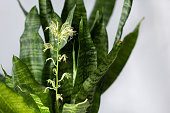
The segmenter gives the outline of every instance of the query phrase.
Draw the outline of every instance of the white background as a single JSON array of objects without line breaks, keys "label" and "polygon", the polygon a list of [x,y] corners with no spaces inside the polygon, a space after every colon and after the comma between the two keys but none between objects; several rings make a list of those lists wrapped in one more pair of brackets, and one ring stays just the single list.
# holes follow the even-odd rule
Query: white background
[{"label": "white background", "polygon": [[[139,38],[136,45],[134,50],[128,62],[120,75],[114,84],[110,87],[108,91],[102,95],[100,109],[99,113],[170,113],[170,69],[170,38],[169,34],[170,32],[170,0],[134,0],[132,10],[129,18],[125,26],[123,36],[124,36],[133,30],[142,17],[146,17],[142,24],[140,30]],[[25,18],[23,14],[18,5],[16,0],[0,0],[0,62],[9,74],[11,74],[12,62],[12,54],[19,56],[19,39],[24,29],[24,22]],[[109,37],[109,44],[110,50],[113,43],[117,28],[120,16],[120,12],[122,8],[123,0],[117,0],[116,6],[112,17],[107,28]],[[64,0],[53,0],[53,5],[56,12],[60,15],[61,13],[64,2]],[[24,6],[29,11],[33,5],[38,4],[36,0],[21,0]],[[93,0],[84,0],[87,10],[89,16],[95,1]],[[2,69],[0,71],[2,74]]]}]

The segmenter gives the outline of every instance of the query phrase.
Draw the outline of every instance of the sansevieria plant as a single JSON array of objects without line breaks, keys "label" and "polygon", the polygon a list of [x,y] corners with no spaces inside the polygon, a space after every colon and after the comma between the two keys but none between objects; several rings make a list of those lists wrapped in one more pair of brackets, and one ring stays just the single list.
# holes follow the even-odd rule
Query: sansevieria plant
[{"label": "sansevieria plant", "polygon": [[[135,30],[126,36],[123,40],[121,40],[123,28],[130,13],[133,0],[124,0],[124,2],[119,24],[113,47],[109,53],[108,50],[108,38],[106,28],[114,8],[116,0],[97,0],[89,19],[87,19],[86,11],[83,0],[65,0],[64,7],[61,16],[54,12],[52,4],[50,0],[39,0],[39,14],[36,5],[27,13],[18,0],[18,2],[26,17],[24,32],[20,38],[20,54],[19,59],[17,56],[13,56],[12,76],[9,76],[2,67],[5,76],[0,75],[0,113],[87,113],[97,113],[99,108],[101,95],[103,94],[116,79],[126,63],[135,45],[138,35],[139,28],[141,20],[135,29]],[[45,39],[45,43],[39,34],[39,29],[42,25]]]}]

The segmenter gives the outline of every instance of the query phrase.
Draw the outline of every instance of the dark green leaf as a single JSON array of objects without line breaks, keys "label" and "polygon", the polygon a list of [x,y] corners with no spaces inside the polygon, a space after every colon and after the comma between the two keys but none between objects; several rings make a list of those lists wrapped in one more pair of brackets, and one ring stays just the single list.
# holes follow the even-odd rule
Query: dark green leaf
[{"label": "dark green leaf", "polygon": [[84,23],[83,21],[83,17],[80,23],[79,32],[79,50],[78,57],[77,74],[75,84],[75,92],[79,91],[80,88],[82,84],[89,76],[90,75],[92,74],[95,69],[96,71],[97,65],[97,54],[96,49],[91,38],[89,31],[87,27],[88,26],[82,23]]},{"label": "dark green leaf", "polygon": [[[39,0],[39,4],[40,14],[41,24],[44,31],[45,31],[46,27],[50,26],[49,25],[49,22],[51,21],[49,21],[51,17],[49,16],[54,12],[53,9],[52,5],[51,0]],[[45,32],[44,33],[45,36],[45,40],[48,44],[49,40],[49,34],[50,34],[48,30]]]},{"label": "dark green leaf", "polygon": [[91,32],[91,36],[94,44],[97,50],[97,61],[98,65],[100,64],[107,55],[108,53],[108,38],[105,24],[103,19],[103,15],[100,20],[100,18],[96,19],[96,22]]},{"label": "dark green leaf", "polygon": [[97,12],[97,11],[102,12],[102,7],[104,11],[103,12],[103,17],[105,25],[107,26],[108,23],[113,11],[115,5],[115,1],[117,0],[96,0],[96,2],[91,14],[88,22],[89,28],[91,28],[95,20],[95,16]]},{"label": "dark green leaf", "polygon": [[49,97],[49,93],[47,89],[47,91],[48,92],[44,93],[45,89],[45,87],[40,85],[41,84],[37,84],[39,83],[35,81],[35,80],[31,74],[31,73],[26,64],[23,63],[20,59],[15,56],[13,56],[13,65],[12,69],[14,85],[15,89],[18,88],[25,92],[27,92],[38,95],[41,100],[45,106],[51,107],[50,102],[51,102]]},{"label": "dark green leaf", "polygon": [[[101,93],[99,87],[95,87],[91,98],[90,107],[88,108],[88,112],[86,113],[98,113],[98,112],[100,105],[100,101]],[[90,102],[90,99],[89,100]]]},{"label": "dark green leaf", "polygon": [[0,111],[3,113],[37,113],[34,110],[30,109],[24,101],[23,97],[22,97],[16,93],[6,86],[1,81],[0,84],[0,101],[1,99],[0,104]]},{"label": "dark green leaf", "polygon": [[65,22],[71,9],[73,8],[76,3],[76,0],[65,0],[64,7],[62,11],[61,17],[63,24]]},{"label": "dark green leaf", "polygon": [[3,82],[4,82],[4,75],[0,74],[0,81]]},{"label": "dark green leaf", "polygon": [[18,3],[25,16],[27,16],[28,12],[25,10],[20,1],[21,0],[17,0]]},{"label": "dark green leaf", "polygon": [[129,57],[136,43],[136,42],[138,35],[139,29],[141,22],[141,20],[137,26],[134,31],[125,37],[123,43],[119,52],[116,59],[111,66],[108,71],[104,78],[106,79],[103,79],[100,87],[102,88],[102,93],[106,91],[109,87],[116,79],[122,70],[128,60]]},{"label": "dark green leaf", "polygon": [[86,113],[87,109],[88,108],[90,104],[89,104],[88,100],[84,100],[86,101],[76,104],[64,104],[62,113]]},{"label": "dark green leaf", "polygon": [[76,102],[79,102],[85,99],[90,93],[91,92],[92,92],[94,88],[98,83],[104,75],[108,69],[115,60],[117,56],[118,52],[120,49],[120,45],[121,43],[119,42],[117,43],[116,43],[110,52],[107,56],[103,61],[104,62],[101,62],[97,69],[85,80],[80,90],[76,96]]},{"label": "dark green leaf", "polygon": [[124,26],[127,20],[127,19],[129,16],[131,9],[133,0],[124,0],[123,8],[122,11],[119,24],[116,36],[115,40],[114,44],[115,43],[120,40],[122,35],[123,29]]},{"label": "dark green leaf", "polygon": [[80,30],[79,29],[79,24],[81,20],[81,16],[83,19],[83,21],[86,26],[87,24],[87,19],[86,10],[84,5],[84,1],[82,0],[76,0],[76,6],[73,18],[73,26],[76,31]]},{"label": "dark green leaf", "polygon": [[35,79],[38,83],[42,83],[42,74],[44,66],[45,60],[45,55],[43,51],[44,47],[44,43],[38,32],[40,27],[40,19],[36,7],[33,7],[29,13],[26,18],[25,27],[24,33],[22,35],[20,39],[20,57],[23,62],[27,65]]}]

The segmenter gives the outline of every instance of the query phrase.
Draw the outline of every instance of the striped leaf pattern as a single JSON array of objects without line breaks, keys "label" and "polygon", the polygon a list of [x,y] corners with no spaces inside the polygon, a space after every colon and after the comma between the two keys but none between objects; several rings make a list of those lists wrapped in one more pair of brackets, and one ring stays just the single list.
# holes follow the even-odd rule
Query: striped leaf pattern
[{"label": "striped leaf pattern", "polygon": [[115,45],[107,56],[104,60],[98,67],[95,71],[93,70],[94,71],[84,82],[80,90],[77,94],[76,97],[76,101],[79,102],[85,99],[92,90],[93,92],[94,87],[95,87],[106,72],[111,65],[115,60],[117,56],[118,52],[120,49],[120,45],[121,45],[119,41],[116,45],[115,43]]},{"label": "striped leaf pattern", "polygon": [[22,35],[20,39],[20,57],[23,62],[27,65],[35,79],[38,83],[42,83],[42,73],[44,66],[45,59],[45,55],[43,51],[44,47],[44,43],[38,32],[40,27],[40,19],[36,7],[33,7],[29,13],[26,18],[25,27],[24,33]]},{"label": "striped leaf pattern", "polygon": [[103,19],[103,15],[101,18],[98,18],[91,32],[91,35],[92,39],[97,51],[97,61],[98,65],[100,64],[107,55],[108,53],[108,38],[105,24]]},{"label": "striped leaf pattern", "polygon": [[1,99],[0,104],[0,112],[3,113],[37,113],[34,110],[30,109],[24,101],[23,97],[22,97],[18,94],[13,91],[4,84],[1,81],[0,83],[0,101]]},{"label": "striped leaf pattern", "polygon": [[12,69],[14,85],[15,89],[19,88],[20,89],[26,92],[32,93],[38,95],[41,100],[42,101],[44,105],[49,107],[51,106],[50,103],[51,102],[49,96],[49,94],[48,89],[46,93],[44,93],[45,89],[45,87],[40,85],[41,84],[37,84],[39,83],[35,81],[35,80],[31,74],[31,73],[26,64],[23,63],[20,59],[15,56],[13,56],[13,65]]},{"label": "striped leaf pattern", "polygon": [[103,9],[103,16],[105,25],[107,26],[108,23],[113,11],[115,4],[116,0],[96,0],[95,5],[92,11],[88,22],[89,28],[91,28],[93,23],[95,20],[95,16],[97,12],[97,11],[102,12]]},{"label": "striped leaf pattern", "polygon": [[79,32],[79,48],[78,59],[77,70],[77,74],[75,84],[75,89],[77,92],[80,88],[85,79],[87,79],[93,72],[97,67],[97,54],[96,49],[91,38],[91,36],[88,29],[86,25],[84,25],[83,18],[82,19],[80,23]]},{"label": "striped leaf pattern", "polygon": [[123,8],[122,11],[119,24],[117,32],[115,39],[115,42],[113,43],[115,43],[120,40],[122,35],[123,29],[124,26],[127,20],[127,19],[129,16],[131,9],[133,0],[124,0]]},{"label": "striped leaf pattern", "polygon": [[[50,26],[49,25],[50,15],[54,12],[53,9],[52,5],[51,0],[39,0],[39,6],[40,14],[41,24],[43,29],[45,32],[46,27]],[[50,33],[48,29],[45,33],[44,31],[45,38],[46,43],[50,42],[49,41],[49,33]]]}]

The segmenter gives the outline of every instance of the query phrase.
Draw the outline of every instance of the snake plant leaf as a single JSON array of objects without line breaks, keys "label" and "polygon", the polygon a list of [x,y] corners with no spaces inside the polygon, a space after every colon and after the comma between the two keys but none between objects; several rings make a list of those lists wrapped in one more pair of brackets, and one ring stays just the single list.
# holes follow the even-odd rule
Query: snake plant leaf
[{"label": "snake plant leaf", "polygon": [[100,64],[107,55],[108,53],[108,37],[105,24],[104,22],[103,15],[99,20],[99,18],[97,19],[95,24],[91,32],[91,36],[94,44],[97,50],[97,61],[98,65]]},{"label": "snake plant leaf", "polygon": [[95,5],[92,11],[88,22],[89,28],[92,28],[92,26],[95,20],[96,13],[97,11],[101,12],[103,7],[104,12],[103,10],[103,17],[105,25],[107,26],[108,23],[113,11],[115,4],[116,0],[96,0]]},{"label": "snake plant leaf", "polygon": [[23,97],[16,93],[12,90],[6,86],[6,85],[1,82],[0,83],[0,101],[1,99],[0,104],[0,111],[3,113],[37,113],[34,110],[30,109],[24,101]]},{"label": "snake plant leaf", "polygon": [[93,92],[94,87],[97,85],[108,69],[115,60],[120,49],[121,43],[122,42],[117,42],[113,47],[109,54],[107,56],[103,61],[104,62],[101,62],[97,69],[85,80],[79,92],[77,93],[76,98],[76,102],[79,102],[85,99],[86,97],[87,99],[87,97],[92,90]]},{"label": "snake plant leaf", "polygon": [[4,82],[9,88],[14,89],[12,77],[11,75],[10,77],[1,65],[2,70],[4,73],[5,77],[4,78]]},{"label": "snake plant leaf", "polygon": [[48,89],[45,93],[44,90],[45,92],[45,87],[41,85],[37,82],[35,80],[31,74],[31,73],[26,64],[21,61],[18,57],[14,56],[13,57],[13,64],[12,71],[13,75],[14,87],[15,89],[18,88],[25,92],[28,92],[36,95],[39,96],[39,97],[45,106],[51,107],[50,101],[51,103],[51,101],[49,97],[49,91]]},{"label": "snake plant leaf", "polygon": [[64,104],[62,113],[86,113],[87,109],[89,106],[90,105],[87,99],[85,101],[77,104]]},{"label": "snake plant leaf", "polygon": [[22,5],[20,1],[21,0],[17,0],[18,3],[25,16],[27,16],[28,13]]},{"label": "snake plant leaf", "polygon": [[44,43],[38,32],[40,27],[40,20],[37,9],[36,7],[33,7],[29,13],[26,18],[25,27],[24,33],[22,35],[20,39],[20,57],[23,62],[27,65],[31,72],[31,73],[34,77],[37,82],[41,84],[42,82],[42,72],[44,67],[45,59],[45,55],[43,51],[44,47]]},{"label": "snake plant leaf", "polygon": [[[88,112],[86,113],[98,113],[99,108],[100,106],[100,102],[101,92],[99,87],[97,85],[94,89],[92,96],[91,94],[92,98],[91,96],[91,101],[90,105],[88,109]],[[90,100],[90,99],[89,98],[89,100]]]},{"label": "snake plant leaf", "polygon": [[62,11],[61,17],[63,24],[65,22],[68,16],[69,12],[74,6],[76,4],[76,0],[65,0],[64,7]]},{"label": "snake plant leaf", "polygon": [[[46,27],[50,26],[49,25],[50,15],[54,12],[53,7],[51,1],[52,0],[39,0],[39,6],[40,14],[41,24],[43,29],[45,32]],[[44,31],[45,38],[46,43],[50,42],[49,41],[49,35],[50,33],[48,29],[45,33]]]},{"label": "snake plant leaf", "polygon": [[134,0],[124,0],[124,2],[121,15],[119,24],[117,32],[115,39],[115,40],[114,44],[121,39],[123,28],[129,16],[131,9],[133,1]]},{"label": "snake plant leaf", "polygon": [[4,75],[0,74],[0,81],[3,82],[4,82]]},{"label": "snake plant leaf", "polygon": [[43,103],[42,103],[40,98],[36,95],[32,94],[30,94],[33,99],[34,99],[40,110],[40,113],[50,113],[49,108],[43,105]]},{"label": "snake plant leaf", "polygon": [[[37,105],[29,94],[25,93],[26,92],[19,91],[19,93],[23,98],[25,103],[28,103],[26,104],[30,107],[29,108],[33,109],[36,113],[40,113],[39,109]],[[4,72],[5,77],[5,81],[4,79],[6,86],[8,86],[10,88],[12,89],[10,90],[14,90],[13,82],[12,77],[13,76],[9,76],[3,68],[2,66],[3,73]]]},{"label": "snake plant leaf", "polygon": [[92,74],[95,69],[96,71],[97,65],[97,54],[96,49],[91,38],[90,32],[89,31],[87,25],[85,25],[83,21],[83,17],[80,22],[79,33],[78,40],[79,38],[79,48],[78,59],[77,70],[77,74],[75,84],[75,90],[76,92],[79,91],[80,88],[82,84],[89,76],[90,75]]},{"label": "snake plant leaf", "polygon": [[76,7],[73,18],[73,26],[76,31],[80,30],[79,29],[79,26],[82,16],[83,18],[84,21],[83,21],[86,26],[87,22],[87,18],[86,11],[85,7],[84,2],[83,0],[76,0]]},{"label": "snake plant leaf", "polygon": [[41,113],[36,103],[29,93],[23,92],[18,88],[19,89],[18,92],[23,98],[25,103],[29,106],[28,107],[35,111],[37,113]]},{"label": "snake plant leaf", "polygon": [[131,54],[134,47],[136,43],[136,41],[138,37],[139,28],[141,23],[143,19],[142,19],[137,26],[134,31],[129,34],[124,38],[123,43],[119,52],[116,59],[110,67],[106,75],[104,76],[107,76],[103,78],[106,78],[101,81],[104,82],[100,84],[103,86],[99,86],[102,88],[102,93],[105,92],[116,79],[122,70],[128,60],[128,59]]}]

